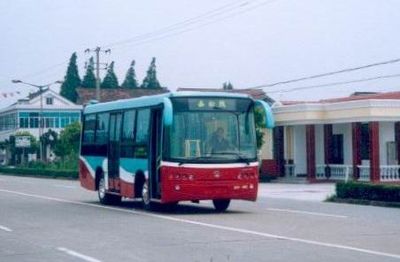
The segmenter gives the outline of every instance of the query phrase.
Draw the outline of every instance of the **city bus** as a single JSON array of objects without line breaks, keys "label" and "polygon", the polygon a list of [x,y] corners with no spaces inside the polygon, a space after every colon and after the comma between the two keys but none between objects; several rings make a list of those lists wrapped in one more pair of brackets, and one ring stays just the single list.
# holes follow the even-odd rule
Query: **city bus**
[{"label": "city bus", "polygon": [[271,128],[275,125],[270,106],[262,100],[253,100],[249,95],[220,92],[176,92],[165,94],[100,103],[93,103],[86,106],[83,111],[79,171],[80,183],[84,188],[98,192],[99,201],[103,204],[116,204],[123,198],[140,198],[146,210],[158,205],[175,205],[181,201],[191,201],[197,203],[202,200],[212,200],[215,210],[226,211],[232,199],[237,199],[255,201],[257,197],[258,183],[258,168],[254,111],[259,106],[265,116],[265,128]]}]

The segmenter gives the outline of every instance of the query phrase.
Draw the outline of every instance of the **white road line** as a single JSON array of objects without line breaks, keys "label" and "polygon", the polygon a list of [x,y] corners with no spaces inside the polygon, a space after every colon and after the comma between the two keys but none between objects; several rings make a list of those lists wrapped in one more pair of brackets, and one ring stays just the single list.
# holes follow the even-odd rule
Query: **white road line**
[{"label": "white road line", "polygon": [[0,225],[0,230],[2,230],[8,232],[12,232],[12,229],[9,228],[4,226]]},{"label": "white road line", "polygon": [[300,210],[290,209],[285,209],[271,208],[267,208],[268,211],[286,212],[290,213],[294,213],[310,215],[319,216],[329,217],[340,218],[348,218],[348,216],[340,215],[329,214],[327,213],[313,212]]},{"label": "white road line", "polygon": [[351,251],[384,257],[388,257],[395,258],[400,260],[400,254],[389,253],[367,249],[344,245],[332,243],[316,241],[273,234],[238,228],[219,225],[178,218],[164,215],[160,215],[152,213],[148,213],[143,211],[133,210],[124,209],[115,207],[103,206],[96,204],[87,203],[57,198],[49,197],[41,195],[31,194],[15,191],[0,189],[0,192],[9,193],[24,196],[53,201],[78,205],[94,207],[104,209],[111,210],[139,215],[156,218],[183,223],[222,230],[239,233],[258,236],[267,238],[280,240],[284,240],[329,248],[333,248]]},{"label": "white road line", "polygon": [[52,186],[63,188],[70,189],[76,189],[79,187],[75,186],[71,186],[58,184],[56,184]]},{"label": "white road line", "polygon": [[72,250],[63,247],[59,247],[56,249],[67,254],[71,256],[73,256],[81,259],[86,261],[93,262],[101,262],[101,261],[95,258],[85,255],[82,254]]}]

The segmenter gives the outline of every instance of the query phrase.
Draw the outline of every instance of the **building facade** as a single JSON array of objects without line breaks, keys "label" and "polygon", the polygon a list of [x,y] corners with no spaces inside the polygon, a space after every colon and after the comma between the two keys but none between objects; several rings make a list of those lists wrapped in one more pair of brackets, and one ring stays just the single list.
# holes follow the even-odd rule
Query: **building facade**
[{"label": "building facade", "polygon": [[278,104],[273,107],[276,119],[276,127],[272,135],[273,146],[269,159],[264,160],[264,172],[270,175],[281,176],[288,178],[306,177],[309,182],[337,180],[352,180],[378,182],[400,183],[400,92],[394,92],[364,95],[354,95],[350,97],[312,102],[293,102]]},{"label": "building facade", "polygon": [[[39,141],[39,133],[43,134],[49,131],[50,129],[58,133],[60,133],[67,125],[80,120],[82,107],[71,102],[50,89],[46,89],[41,93],[30,94],[27,98],[18,100],[17,102],[7,107],[0,110],[0,142],[7,140],[13,135],[20,131],[27,131]],[[2,150],[0,158],[4,163],[7,158],[5,150]],[[40,114],[42,117],[42,124],[40,124]]]}]

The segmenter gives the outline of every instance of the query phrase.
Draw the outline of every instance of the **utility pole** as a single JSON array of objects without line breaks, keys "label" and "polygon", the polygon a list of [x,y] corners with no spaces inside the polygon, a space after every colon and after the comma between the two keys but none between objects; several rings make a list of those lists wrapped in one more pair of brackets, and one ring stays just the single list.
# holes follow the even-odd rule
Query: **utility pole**
[{"label": "utility pole", "polygon": [[96,56],[96,100],[100,102],[100,65],[102,64],[106,67],[101,69],[107,69],[107,64],[102,63],[100,61],[100,53],[103,52],[106,54],[110,54],[111,52],[111,50],[109,49],[105,49],[105,50],[100,47],[97,47],[93,49],[88,48],[85,50],[85,54],[86,53],[94,52]]}]

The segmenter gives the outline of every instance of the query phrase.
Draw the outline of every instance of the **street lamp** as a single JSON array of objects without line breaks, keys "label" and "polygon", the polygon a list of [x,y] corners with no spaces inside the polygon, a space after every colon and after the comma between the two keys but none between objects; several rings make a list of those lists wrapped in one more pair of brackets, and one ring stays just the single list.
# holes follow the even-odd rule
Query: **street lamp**
[{"label": "street lamp", "polygon": [[64,82],[62,81],[57,81],[44,85],[37,85],[26,82],[19,80],[14,80],[10,81],[15,84],[20,84],[18,83],[24,84],[35,87],[39,89],[40,99],[40,104],[39,123],[39,150],[40,160],[43,160],[43,146],[41,140],[41,138],[43,134],[43,129],[44,125],[43,118],[43,102],[42,97],[43,89],[45,88],[49,88],[51,85],[56,84],[61,84]]}]

